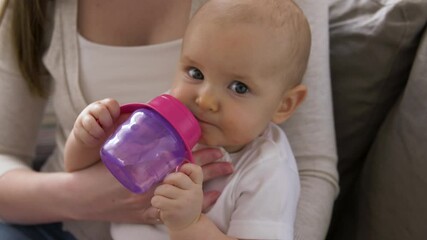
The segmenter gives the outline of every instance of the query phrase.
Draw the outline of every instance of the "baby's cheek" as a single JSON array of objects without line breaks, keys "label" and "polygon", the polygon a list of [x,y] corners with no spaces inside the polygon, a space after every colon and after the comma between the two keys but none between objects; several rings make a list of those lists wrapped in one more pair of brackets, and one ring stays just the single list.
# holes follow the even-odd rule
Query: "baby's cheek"
[{"label": "baby's cheek", "polygon": [[222,146],[226,143],[222,140],[224,139],[221,137],[222,134],[216,130],[204,128],[202,126],[202,132],[200,140],[199,138],[199,143],[209,146]]},{"label": "baby's cheek", "polygon": [[202,134],[201,138],[200,138],[198,143],[209,146],[212,146],[212,141],[209,141],[209,137],[208,137],[202,133]]},{"label": "baby's cheek", "polygon": [[247,125],[241,124],[233,129],[232,132],[230,129],[228,136],[231,142],[232,140],[234,145],[245,145],[252,141],[255,138],[260,134],[260,130],[259,130],[258,126],[252,125]]}]

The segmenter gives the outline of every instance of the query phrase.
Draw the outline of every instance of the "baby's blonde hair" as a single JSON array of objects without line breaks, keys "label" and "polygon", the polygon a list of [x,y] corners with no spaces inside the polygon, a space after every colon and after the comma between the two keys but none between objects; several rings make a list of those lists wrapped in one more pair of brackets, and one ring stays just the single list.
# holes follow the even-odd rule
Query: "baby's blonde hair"
[{"label": "baby's blonde hair", "polygon": [[219,25],[232,23],[233,24],[243,23],[254,24],[258,24],[263,27],[271,29],[279,41],[288,42],[286,52],[283,57],[284,80],[291,86],[295,86],[301,82],[307,66],[311,44],[311,36],[309,24],[302,10],[291,0],[209,0],[206,4],[201,7],[195,14],[193,18],[197,18],[201,16],[209,16],[210,20]]}]

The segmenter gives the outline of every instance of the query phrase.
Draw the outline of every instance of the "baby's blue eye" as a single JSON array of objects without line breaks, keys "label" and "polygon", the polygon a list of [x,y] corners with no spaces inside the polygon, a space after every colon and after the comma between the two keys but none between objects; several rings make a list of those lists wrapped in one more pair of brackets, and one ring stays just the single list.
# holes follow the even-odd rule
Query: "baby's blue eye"
[{"label": "baby's blue eye", "polygon": [[243,83],[238,81],[236,81],[232,83],[230,87],[233,91],[239,94],[244,94],[248,92],[249,90],[249,89],[246,84]]},{"label": "baby's blue eye", "polygon": [[193,67],[188,70],[188,74],[191,78],[199,80],[203,80],[204,79],[204,75],[203,74],[199,69]]}]

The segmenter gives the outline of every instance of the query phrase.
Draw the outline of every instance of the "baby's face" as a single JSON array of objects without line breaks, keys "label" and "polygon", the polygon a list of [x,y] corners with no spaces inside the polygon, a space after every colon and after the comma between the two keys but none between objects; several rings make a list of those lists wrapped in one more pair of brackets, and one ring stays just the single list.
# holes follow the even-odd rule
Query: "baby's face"
[{"label": "baby's face", "polygon": [[227,151],[232,152],[238,151],[245,145],[261,134],[271,120],[283,98],[286,88],[283,79],[286,66],[280,63],[278,49],[265,32],[258,26],[244,24],[236,28],[232,26],[221,26],[213,24],[195,25],[188,31],[184,39],[181,57],[171,93],[189,107],[198,120],[202,130],[202,136],[201,143],[212,146],[223,146]]}]

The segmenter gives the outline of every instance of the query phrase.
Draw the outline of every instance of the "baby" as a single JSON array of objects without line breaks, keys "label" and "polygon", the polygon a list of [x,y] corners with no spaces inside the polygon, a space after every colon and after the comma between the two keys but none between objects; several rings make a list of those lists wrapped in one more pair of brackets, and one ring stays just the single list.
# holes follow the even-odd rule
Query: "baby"
[{"label": "baby", "polygon": [[[293,229],[300,189],[298,172],[293,154],[285,134],[277,125],[287,120],[304,100],[307,90],[301,82],[308,60],[311,39],[309,25],[301,10],[290,0],[211,0],[201,7],[191,20],[184,36],[180,60],[170,93],[188,107],[197,119],[203,131],[199,146],[219,147],[224,150],[223,161],[231,161],[235,170],[230,176],[208,182],[203,188],[219,190],[221,194],[214,205],[207,212],[202,212],[202,183],[203,175],[200,167],[190,163],[184,164],[179,171],[169,174],[155,190],[151,203],[159,212],[159,218],[163,224],[151,225],[113,224],[111,232],[114,239],[293,239]],[[118,101],[105,99],[89,105],[78,117],[65,149],[65,165],[68,172],[84,168],[99,160],[99,150],[108,135],[112,133],[121,120]]]}]

